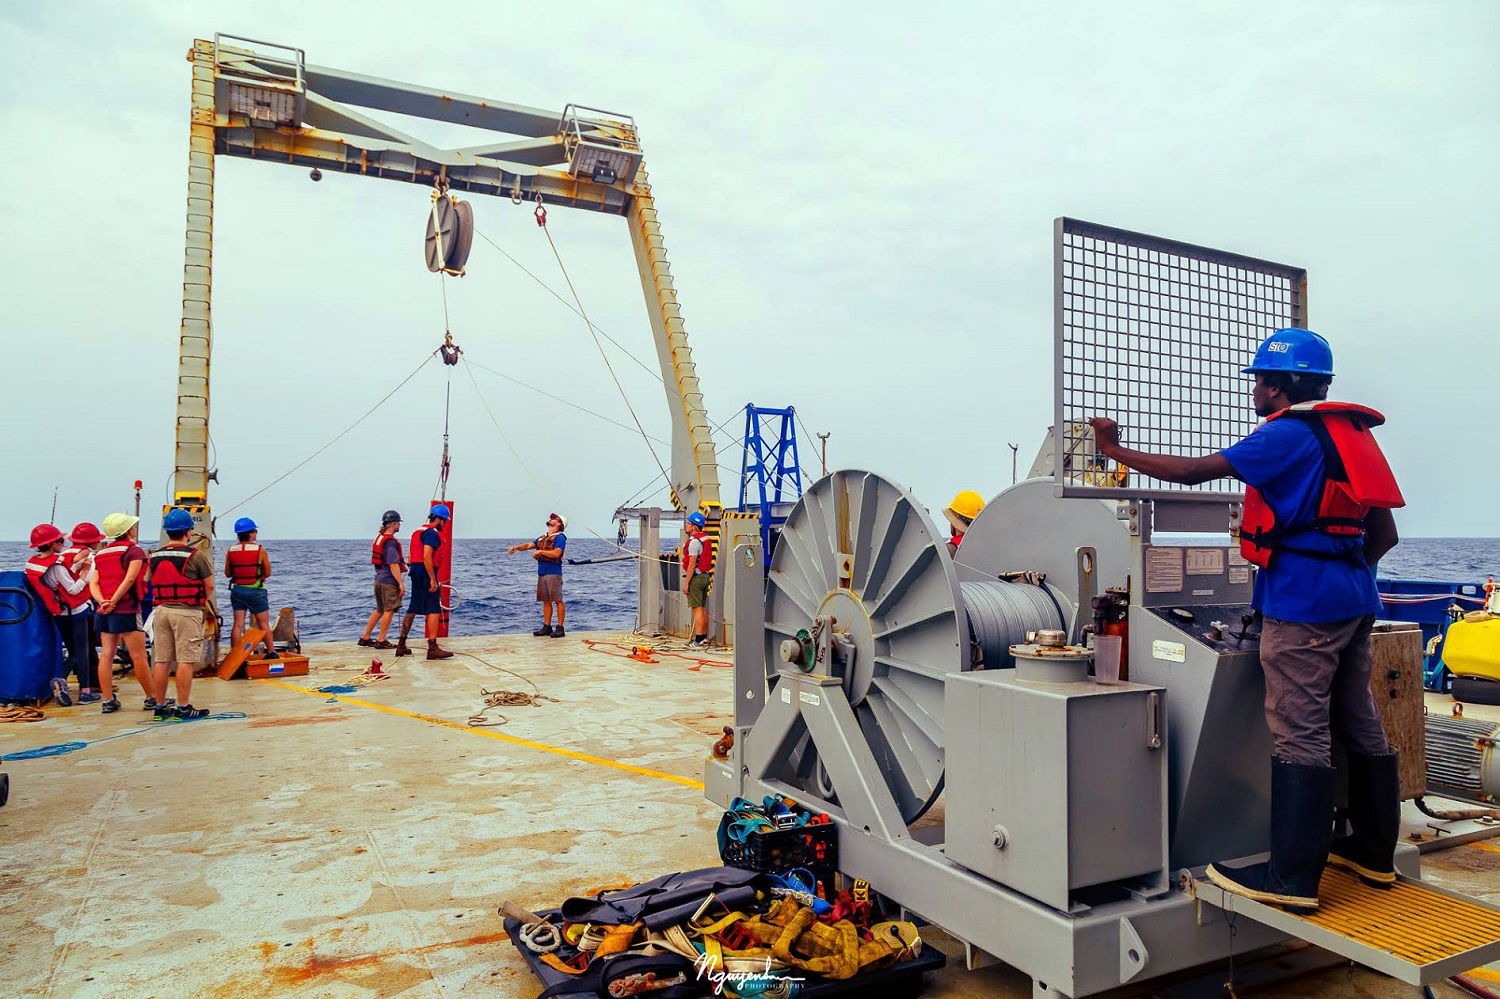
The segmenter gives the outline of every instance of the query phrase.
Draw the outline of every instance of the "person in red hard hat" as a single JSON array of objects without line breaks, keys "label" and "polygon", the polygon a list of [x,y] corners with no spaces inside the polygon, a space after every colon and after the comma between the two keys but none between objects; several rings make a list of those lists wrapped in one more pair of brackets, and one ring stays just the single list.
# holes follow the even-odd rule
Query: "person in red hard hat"
[{"label": "person in red hard hat", "polygon": [[[30,535],[30,545],[35,551],[24,566],[28,584],[41,605],[51,616],[68,651],[59,675],[51,679],[54,702],[63,707],[71,706],[72,700],[68,689],[67,674],[77,660],[87,663],[87,653],[83,646],[87,639],[86,615],[88,608],[87,584],[75,575],[63,561],[61,554],[68,542],[60,530],[50,523],[35,526]],[[79,672],[80,696],[85,686],[84,673]],[[81,636],[75,630],[74,616],[82,630]]]},{"label": "person in red hard hat", "polygon": [[[1374,887],[1394,885],[1394,851],[1399,830],[1400,786],[1397,756],[1388,743],[1370,689],[1372,627],[1381,607],[1372,566],[1399,541],[1391,509],[1405,505],[1396,482],[1369,429],[1383,423],[1383,416],[1365,407],[1326,400],[1333,373],[1333,354],[1326,340],[1310,330],[1286,327],[1265,339],[1245,373],[1254,375],[1253,406],[1263,421],[1250,435],[1222,451],[1197,457],[1154,454],[1122,447],[1115,420],[1091,418],[1098,450],[1122,465],[1163,481],[1192,485],[1230,477],[1245,482],[1247,489],[1240,533],[1241,556],[1258,567],[1251,606],[1263,615],[1259,656],[1265,680],[1265,712],[1272,739],[1270,859],[1259,863],[1214,862],[1207,876],[1228,892],[1302,912],[1317,907],[1319,881],[1326,862],[1349,869]],[[1336,736],[1348,751],[1349,834],[1329,842],[1333,805],[1332,739]]]},{"label": "person in red hard hat", "polygon": [[70,623],[75,630],[71,635],[64,633],[64,643],[69,653],[69,667],[76,675],[80,690],[78,701],[82,704],[97,702],[103,697],[97,690],[99,661],[98,650],[99,638],[96,609],[86,583],[92,570],[94,552],[103,546],[105,539],[99,528],[90,522],[82,522],[75,526],[69,534],[69,546],[61,552],[62,563],[85,587],[81,596],[74,599],[82,600],[81,610],[70,617]]}]

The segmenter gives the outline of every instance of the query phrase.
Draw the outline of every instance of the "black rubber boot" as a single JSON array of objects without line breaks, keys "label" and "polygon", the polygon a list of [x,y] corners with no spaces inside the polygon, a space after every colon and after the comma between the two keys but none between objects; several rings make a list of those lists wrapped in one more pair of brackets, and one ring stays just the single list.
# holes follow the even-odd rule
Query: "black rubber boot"
[{"label": "black rubber boot", "polygon": [[1400,794],[1399,757],[1397,753],[1371,756],[1349,752],[1348,757],[1348,817],[1351,831],[1349,835],[1334,840],[1330,847],[1328,863],[1352,871],[1363,881],[1375,887],[1391,888],[1396,882],[1393,859],[1400,828]]},{"label": "black rubber boot", "polygon": [[1328,853],[1332,803],[1332,769],[1288,763],[1272,758],[1271,855],[1269,861],[1236,867],[1220,861],[1208,866],[1208,878],[1228,892],[1302,913],[1318,908],[1318,886]]}]

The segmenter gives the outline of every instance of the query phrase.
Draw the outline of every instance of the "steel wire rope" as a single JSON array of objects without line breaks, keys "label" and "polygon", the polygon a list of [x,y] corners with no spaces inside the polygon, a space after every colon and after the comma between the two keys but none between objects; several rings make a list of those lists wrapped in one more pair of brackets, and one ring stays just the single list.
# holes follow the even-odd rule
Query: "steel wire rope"
[{"label": "steel wire rope", "polygon": [[487,242],[534,281],[571,311],[583,318],[595,330],[643,369],[653,376],[659,382],[665,384],[660,372],[652,368],[633,354],[628,348],[621,344],[603,330],[590,322],[587,316],[558,293],[493,240],[477,228],[473,231]]},{"label": "steel wire rope", "polygon": [[438,351],[433,351],[409,374],[397,385],[346,428],[306,458],[264,486],[238,502],[216,514],[215,519],[226,516],[276,485],[309,463],[331,447],[354,429],[397,393],[419,373],[431,360]]},{"label": "steel wire rope", "polygon": [[[628,431],[634,432],[634,428],[611,418],[529,384],[483,364],[470,361],[472,366],[546,397]],[[648,435],[650,440],[664,446],[670,446],[670,442]],[[652,483],[657,479],[653,476]]]},{"label": "steel wire rope", "polygon": [[[503,442],[521,468],[537,487],[541,493],[559,509],[566,510],[569,505],[562,502],[532,471],[501,426],[499,421],[473,374],[473,367],[467,358],[461,358],[466,372],[485,411]],[[599,533],[587,523],[580,524],[586,531],[620,552],[628,554],[638,559],[647,558],[644,554],[622,546],[618,542]],[[654,561],[664,561],[658,555]]]},{"label": "steel wire rope", "polygon": [[544,235],[577,306],[577,312],[585,323],[615,386],[661,473],[663,479],[670,487],[672,483],[671,476],[657,455],[644,428],[605,351],[593,324],[587,315],[580,297],[551,235],[550,230],[545,224],[543,210],[538,206],[538,219]]},{"label": "steel wire rope", "polygon": [[[668,487],[664,485],[659,486],[648,494],[645,493],[656,481],[656,475],[646,484],[629,494],[631,499],[620,505],[626,507],[634,506],[645,498],[653,497]],[[741,411],[737,411],[711,430],[711,436],[717,436],[727,425],[731,421],[740,415]],[[740,470],[716,461],[717,467],[723,470],[739,474]]]}]

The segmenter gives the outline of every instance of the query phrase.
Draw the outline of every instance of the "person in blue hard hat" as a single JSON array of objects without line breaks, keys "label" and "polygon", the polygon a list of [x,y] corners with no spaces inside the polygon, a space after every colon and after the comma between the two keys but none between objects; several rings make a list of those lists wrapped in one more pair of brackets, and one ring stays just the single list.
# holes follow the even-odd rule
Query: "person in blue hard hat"
[{"label": "person in blue hard hat", "polygon": [[[1387,741],[1370,689],[1372,626],[1381,607],[1372,566],[1399,541],[1391,509],[1405,505],[1393,475],[1369,429],[1384,422],[1379,412],[1355,404],[1326,401],[1334,371],[1332,350],[1324,337],[1306,329],[1286,328],[1267,337],[1244,372],[1254,376],[1253,405],[1263,422],[1244,439],[1217,453],[1194,457],[1154,454],[1123,447],[1115,420],[1092,418],[1098,450],[1120,464],[1160,480],[1190,485],[1234,477],[1246,484],[1239,553],[1257,568],[1251,606],[1262,615],[1260,659],[1265,682],[1265,714],[1272,737],[1270,858],[1251,864],[1217,861],[1206,872],[1225,891],[1303,912],[1317,907],[1319,880],[1327,862],[1351,870],[1369,884],[1387,888],[1395,883],[1394,851],[1399,830],[1400,786],[1397,757]],[[1333,812],[1332,741],[1343,744],[1348,758],[1348,833],[1329,843]]]},{"label": "person in blue hard hat", "polygon": [[160,697],[154,715],[159,720],[194,720],[207,716],[207,709],[194,707],[189,700],[194,671],[201,659],[204,639],[204,608],[213,597],[214,569],[207,550],[190,545],[188,538],[194,526],[192,516],[186,510],[175,508],[167,513],[161,525],[169,541],[150,555],[149,566],[153,603],[153,671],[156,689],[164,695],[168,678],[175,672],[177,701],[175,708]]},{"label": "person in blue hard hat", "polygon": [[250,517],[240,517],[234,525],[237,541],[226,550],[224,573],[230,583],[230,595],[233,614],[231,646],[237,649],[248,618],[252,626],[264,632],[262,643],[271,659],[278,658],[273,639],[269,613],[269,599],[265,584],[271,573],[271,564],[266,547],[258,543],[258,527]]},{"label": "person in blue hard hat", "polygon": [[440,647],[438,641],[441,610],[440,585],[434,563],[443,542],[442,534],[451,518],[451,512],[445,504],[439,503],[432,507],[426,524],[412,535],[410,546],[410,595],[407,612],[403,619],[395,655],[399,657],[413,654],[406,642],[417,615],[423,616],[427,647],[426,660],[441,660],[452,658],[453,653]]},{"label": "person in blue hard hat", "polygon": [[688,538],[682,549],[681,585],[691,611],[693,623],[693,634],[688,645],[701,646],[707,644],[709,627],[707,601],[712,579],[713,561],[712,546],[705,530],[707,519],[701,511],[695,511],[686,518]]}]

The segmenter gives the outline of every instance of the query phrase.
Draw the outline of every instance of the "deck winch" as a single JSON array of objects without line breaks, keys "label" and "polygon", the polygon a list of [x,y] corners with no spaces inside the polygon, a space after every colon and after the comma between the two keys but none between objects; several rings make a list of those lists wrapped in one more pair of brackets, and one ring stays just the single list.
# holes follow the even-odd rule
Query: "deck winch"
[{"label": "deck winch", "polygon": [[[1402,906],[1433,914],[1417,931],[1368,890],[1327,882],[1325,906],[1306,919],[1218,891],[1200,881],[1207,862],[1262,854],[1269,848],[1271,738],[1264,719],[1258,633],[1249,609],[1253,574],[1232,540],[1242,496],[1231,482],[1175,487],[1110,464],[1095,451],[1086,417],[1117,412],[1151,450],[1221,450],[1255,426],[1240,368],[1276,327],[1305,325],[1305,274],[1301,269],[1069,220],[1057,225],[1057,380],[1053,428],[1030,477],[988,502],[951,558],[932,519],[910,492],[873,471],[837,470],[813,484],[787,516],[757,608],[761,552],[754,542],[734,548],[736,620],[734,743],[727,757],[705,759],[706,794],[716,804],[782,794],[829,815],[838,832],[839,869],[962,941],[971,968],[997,957],[1032,976],[1037,997],[1092,994],[1300,937],[1408,982],[1426,984],[1500,957],[1500,941],[1473,926],[1500,925],[1497,910],[1433,890],[1417,879],[1417,850],[1403,845],[1396,857]],[[1098,636],[1122,637],[1129,672],[1119,683],[1094,683],[1088,665]],[[1421,712],[1419,700],[1393,700],[1386,710]],[[916,821],[944,794],[941,816]],[[749,633],[759,610],[761,641]]]}]

